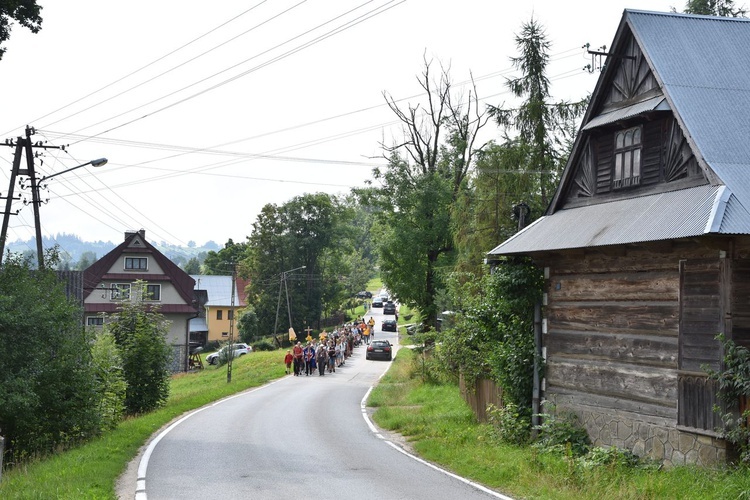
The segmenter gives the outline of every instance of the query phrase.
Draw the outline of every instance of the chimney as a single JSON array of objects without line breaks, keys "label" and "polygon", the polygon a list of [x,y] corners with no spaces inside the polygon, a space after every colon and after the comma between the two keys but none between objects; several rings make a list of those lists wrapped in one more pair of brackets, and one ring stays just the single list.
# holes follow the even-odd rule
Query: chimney
[{"label": "chimney", "polygon": [[125,232],[125,240],[137,234],[140,235],[143,240],[145,240],[145,229],[141,229],[137,231],[133,230],[129,230]]}]

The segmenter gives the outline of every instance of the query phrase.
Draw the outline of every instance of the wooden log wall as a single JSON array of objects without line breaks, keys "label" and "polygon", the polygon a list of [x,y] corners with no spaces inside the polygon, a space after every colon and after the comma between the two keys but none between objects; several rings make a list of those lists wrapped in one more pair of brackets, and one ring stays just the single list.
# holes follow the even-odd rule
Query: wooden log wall
[{"label": "wooden log wall", "polygon": [[[658,244],[549,256],[540,263],[549,268],[549,279],[547,283],[546,330],[543,340],[546,351],[546,394],[577,394],[586,401],[585,405],[604,409],[636,411],[646,418],[666,418],[676,424],[679,397],[680,259],[712,259],[718,262],[719,250],[711,246],[686,242],[665,246]],[[711,327],[711,335],[718,333]]]}]

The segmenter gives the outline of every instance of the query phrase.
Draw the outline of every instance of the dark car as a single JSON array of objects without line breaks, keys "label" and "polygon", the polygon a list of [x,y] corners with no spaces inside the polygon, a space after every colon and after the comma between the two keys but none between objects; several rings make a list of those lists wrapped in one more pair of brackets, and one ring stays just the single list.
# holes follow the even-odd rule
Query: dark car
[{"label": "dark car", "polygon": [[396,307],[394,303],[395,302],[389,301],[383,305],[383,314],[390,315],[395,315],[396,313]]},{"label": "dark car", "polygon": [[398,329],[398,325],[396,320],[392,319],[387,319],[382,322],[382,328],[381,326],[382,331],[387,331],[396,332]]},{"label": "dark car", "polygon": [[365,299],[372,298],[372,293],[368,291],[361,291],[356,294],[356,297],[360,299]]},{"label": "dark car", "polygon": [[382,299],[381,299],[377,297],[372,300],[372,307],[375,308],[380,308],[384,306]]},{"label": "dark car", "polygon": [[373,340],[367,348],[366,357],[367,360],[376,359],[382,359],[388,361],[392,361],[392,347],[389,341],[385,340]]}]

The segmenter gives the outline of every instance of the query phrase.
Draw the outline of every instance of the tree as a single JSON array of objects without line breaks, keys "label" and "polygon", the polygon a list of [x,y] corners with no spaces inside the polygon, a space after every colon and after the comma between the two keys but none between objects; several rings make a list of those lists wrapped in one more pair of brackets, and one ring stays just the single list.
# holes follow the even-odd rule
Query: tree
[{"label": "tree", "polygon": [[405,139],[391,146],[382,145],[389,165],[383,170],[375,168],[374,175],[382,186],[374,191],[374,199],[381,210],[379,218],[384,234],[379,242],[381,273],[384,282],[400,301],[419,309],[426,325],[436,327],[438,310],[436,296],[442,285],[439,268],[449,265],[454,247],[454,239],[450,224],[452,212],[461,192],[466,186],[466,180],[476,152],[475,142],[479,131],[488,121],[479,108],[476,92],[473,87],[466,101],[453,95],[452,85],[447,71],[443,69],[436,82],[431,75],[431,63],[425,61],[425,68],[418,81],[425,93],[425,109],[418,105],[401,109],[393,98],[384,93],[388,105],[402,123]]},{"label": "tree", "polygon": [[191,257],[187,262],[184,267],[184,271],[188,274],[192,275],[196,275],[201,274],[201,268],[199,260],[195,257]]},{"label": "tree", "polygon": [[[305,324],[318,324],[325,304],[337,295],[337,290],[342,287],[348,269],[339,266],[338,253],[350,251],[351,244],[346,237],[344,225],[348,213],[340,204],[336,198],[324,193],[314,193],[296,197],[281,206],[270,204],[264,206],[253,224],[253,230],[249,238],[249,257],[240,268],[250,276],[249,298],[257,315],[261,332],[272,332],[278,320],[277,332],[286,331],[291,326],[300,332]],[[292,325],[289,325],[286,303],[287,293],[292,311]],[[286,272],[303,267],[293,273]]]},{"label": "tree", "polygon": [[[13,20],[17,21],[21,25],[27,28],[33,33],[38,33],[41,28],[42,20],[41,14],[42,7],[36,4],[36,0],[0,0],[0,44],[6,42],[10,37]],[[1,60],[6,51],[4,47],[0,46],[0,58]]]},{"label": "tree", "polygon": [[502,387],[504,401],[517,405],[525,416],[531,416],[531,406],[534,357],[534,338],[533,334],[534,306],[542,297],[543,273],[528,261],[519,259],[505,261],[492,274],[472,275],[467,278],[455,275],[451,281],[451,293],[457,299],[454,327],[441,336],[442,345],[439,354],[447,366],[462,374],[470,386],[477,377],[491,377]]},{"label": "tree", "polygon": [[550,58],[548,52],[551,45],[541,24],[534,19],[522,25],[521,33],[516,36],[516,44],[520,52],[519,56],[511,58],[513,66],[521,71],[521,76],[507,81],[507,86],[515,96],[524,99],[518,109],[505,109],[489,105],[489,114],[494,117],[500,126],[513,129],[517,132],[520,145],[528,148],[528,162],[518,167],[534,173],[538,176],[538,202],[541,207],[541,211],[545,210],[550,200],[566,158],[568,142],[563,139],[572,131],[569,123],[584,112],[588,99],[573,103],[564,102],[550,103],[550,83],[545,71]]},{"label": "tree", "polygon": [[476,168],[470,178],[468,189],[464,190],[457,203],[458,209],[454,210],[452,223],[455,230],[455,243],[457,250],[457,258],[456,267],[458,271],[480,274],[485,265],[484,260],[487,252],[498,244],[511,236],[518,230],[520,221],[514,215],[515,207],[525,201],[534,205],[539,214],[539,207],[531,201],[538,198],[537,178],[534,174],[518,167],[529,163],[528,148],[517,140],[506,139],[502,144],[491,143],[477,154]]},{"label": "tree", "polygon": [[240,339],[244,342],[250,344],[258,335],[258,318],[253,308],[248,305],[242,312],[238,320],[238,328],[240,335]]},{"label": "tree", "polygon": [[80,258],[78,262],[75,266],[76,270],[84,270],[91,266],[97,259],[96,253],[92,251],[86,251],[82,253]]},{"label": "tree", "polygon": [[744,17],[747,12],[744,5],[741,7],[735,7],[734,0],[687,0],[684,12],[690,14],[709,15],[729,17]]},{"label": "tree", "polygon": [[0,269],[0,378],[0,430],[6,441],[6,452],[10,462],[41,455],[79,442],[96,434],[99,429],[95,378],[89,353],[89,341],[81,325],[82,313],[79,307],[67,299],[62,284],[51,270],[55,263],[54,251],[47,251],[44,270],[33,271],[29,262],[14,254],[7,254]]},{"label": "tree", "polygon": [[124,300],[119,305],[119,310],[105,319],[105,330],[113,335],[122,356],[124,377],[127,384],[125,399],[126,412],[130,415],[141,414],[158,408],[166,402],[169,392],[170,366],[172,351],[165,338],[169,330],[169,325],[164,316],[146,302],[146,282],[138,281],[134,284],[130,300]]},{"label": "tree", "polygon": [[213,251],[208,252],[204,261],[204,273],[208,275],[229,275],[232,271],[232,265],[239,262],[245,258],[247,250],[247,243],[236,243],[230,238],[222,249],[217,252]]}]

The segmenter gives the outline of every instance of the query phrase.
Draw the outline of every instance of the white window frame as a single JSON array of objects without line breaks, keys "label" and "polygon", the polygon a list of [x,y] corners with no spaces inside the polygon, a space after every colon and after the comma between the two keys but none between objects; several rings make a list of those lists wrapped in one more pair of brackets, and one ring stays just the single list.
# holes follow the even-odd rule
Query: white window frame
[{"label": "white window frame", "polygon": [[[147,295],[146,300],[151,301],[161,301],[161,284],[146,284],[146,291],[145,289]],[[156,294],[152,292],[152,289],[157,290]]]},{"label": "white window frame", "polygon": [[[143,271],[148,270],[148,257],[124,257],[124,269],[127,271]],[[136,266],[133,265],[135,263],[139,264]],[[131,265],[128,266],[129,262]]]},{"label": "white window frame", "polygon": [[641,126],[636,126],[631,128],[618,131],[614,133],[613,172],[613,186],[615,189],[624,188],[640,184],[642,164],[643,131]]},{"label": "white window frame", "polygon": [[110,285],[111,294],[109,299],[113,300],[130,300],[131,294],[131,283],[114,283]]}]

